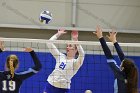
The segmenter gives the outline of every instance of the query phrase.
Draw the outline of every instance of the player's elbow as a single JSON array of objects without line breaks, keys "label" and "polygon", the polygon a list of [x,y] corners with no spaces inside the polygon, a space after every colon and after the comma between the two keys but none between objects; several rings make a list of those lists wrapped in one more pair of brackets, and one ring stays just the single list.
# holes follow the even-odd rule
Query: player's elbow
[{"label": "player's elbow", "polygon": [[36,66],[32,69],[36,69],[34,70],[39,71],[42,69],[42,65],[40,64]]}]

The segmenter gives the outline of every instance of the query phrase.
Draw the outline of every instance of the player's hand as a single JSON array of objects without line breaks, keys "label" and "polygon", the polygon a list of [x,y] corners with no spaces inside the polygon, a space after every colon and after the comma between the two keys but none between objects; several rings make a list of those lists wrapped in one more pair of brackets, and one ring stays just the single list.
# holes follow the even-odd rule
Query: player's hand
[{"label": "player's hand", "polygon": [[3,52],[5,50],[4,43],[5,42],[1,40],[1,37],[0,39],[0,48]]},{"label": "player's hand", "polygon": [[64,35],[62,34],[68,33],[64,30],[66,29],[58,29],[58,32],[56,32],[60,35]]},{"label": "player's hand", "polygon": [[96,32],[93,32],[93,34],[95,34],[98,38],[102,38],[103,36],[102,32],[102,28],[98,25],[96,28]]},{"label": "player's hand", "polygon": [[113,29],[111,33],[110,31],[108,36],[107,34],[107,38],[113,43],[117,42],[116,38],[117,32],[116,33]]},{"label": "player's hand", "polygon": [[30,52],[34,50],[31,48],[25,48],[24,51],[26,52]]},{"label": "player's hand", "polygon": [[72,40],[77,41],[78,41],[78,31],[77,30],[73,30],[71,33]]}]

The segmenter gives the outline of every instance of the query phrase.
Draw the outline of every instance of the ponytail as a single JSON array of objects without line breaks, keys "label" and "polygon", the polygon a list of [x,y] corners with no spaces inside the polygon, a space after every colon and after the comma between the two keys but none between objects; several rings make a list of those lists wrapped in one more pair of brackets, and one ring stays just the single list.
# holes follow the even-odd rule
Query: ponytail
[{"label": "ponytail", "polygon": [[[16,55],[11,55],[7,57],[7,60],[6,65],[10,72],[10,74],[13,76],[11,78],[15,77],[14,76],[15,68],[17,67],[18,63],[18,59]],[[9,61],[12,59],[13,59],[13,61]]]},{"label": "ponytail", "polygon": [[125,72],[127,79],[127,83],[126,84],[127,88],[127,92],[125,93],[138,93],[138,70],[133,61],[129,59],[125,59],[123,62],[122,68],[123,66],[124,68],[123,72],[124,71]]},{"label": "ponytail", "polygon": [[10,69],[9,69],[13,79],[14,76],[14,74],[15,68],[13,66],[13,62],[8,63],[10,64]]}]

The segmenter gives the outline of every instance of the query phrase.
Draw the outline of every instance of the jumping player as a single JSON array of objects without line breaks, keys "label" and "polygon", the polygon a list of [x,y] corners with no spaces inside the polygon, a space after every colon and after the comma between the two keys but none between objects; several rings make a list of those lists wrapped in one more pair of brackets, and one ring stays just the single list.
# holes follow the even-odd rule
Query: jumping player
[{"label": "jumping player", "polygon": [[[76,74],[80,67],[82,66],[85,54],[84,55],[84,51],[81,45],[77,44],[76,45],[74,44],[67,44],[66,51],[66,55],[60,52],[53,43],[48,43],[47,45],[49,49],[49,50],[52,54],[56,60],[56,64],[55,68],[51,74],[49,75],[44,93],[68,93],[70,88],[71,82],[72,77]],[[52,36],[49,40],[55,40],[62,35],[66,33],[66,31],[62,29],[60,29],[56,34]],[[78,41],[78,31],[72,31],[71,35],[73,40],[76,41]],[[75,59],[75,57],[78,51],[78,54],[79,52],[78,58]]]},{"label": "jumping player", "polygon": [[127,58],[125,58],[124,54],[121,49],[118,43],[117,44],[116,35],[117,33],[116,32],[112,32],[108,34],[110,35],[106,37],[110,38],[108,39],[113,42],[119,57],[121,61],[120,69],[119,67],[116,63],[116,62],[113,57],[110,50],[107,45],[106,42],[103,37],[102,33],[102,29],[98,26],[97,26],[96,30],[97,31],[92,33],[96,34],[100,42],[104,52],[107,59],[108,64],[114,73],[115,79],[116,77],[114,84],[114,93],[138,93],[138,71],[136,66],[132,60]]}]

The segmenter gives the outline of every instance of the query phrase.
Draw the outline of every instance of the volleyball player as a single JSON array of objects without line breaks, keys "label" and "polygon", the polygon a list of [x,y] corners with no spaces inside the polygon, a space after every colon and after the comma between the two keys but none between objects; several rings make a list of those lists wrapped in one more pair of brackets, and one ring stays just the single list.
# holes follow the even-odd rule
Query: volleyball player
[{"label": "volleyball player", "polygon": [[113,42],[119,57],[121,61],[120,69],[119,67],[116,63],[116,62],[113,57],[110,50],[107,45],[105,39],[103,37],[102,33],[102,29],[98,26],[97,26],[96,30],[97,31],[92,33],[96,34],[100,42],[104,52],[107,59],[108,64],[114,73],[115,79],[116,77],[114,84],[114,93],[138,93],[138,72],[137,68],[134,63],[131,59],[125,58],[124,54],[121,49],[118,43],[117,44],[116,35],[117,33],[116,32],[112,32],[108,34],[110,35],[106,37],[110,38],[108,39]]},{"label": "volleyball player", "polygon": [[[82,66],[85,54],[84,55],[84,51],[81,45],[77,44],[76,45],[74,44],[67,44],[66,51],[66,55],[60,52],[53,43],[48,43],[47,45],[49,49],[49,50],[56,60],[56,64],[55,68],[51,74],[49,76],[46,83],[46,87],[44,93],[68,93],[71,85],[71,81],[72,77],[76,74],[80,67]],[[55,40],[62,35],[66,33],[66,31],[62,29],[59,29],[57,33],[50,38],[49,40]],[[78,41],[78,31],[72,31],[71,35],[73,40],[76,41]],[[77,52],[79,53],[78,57],[76,60],[75,57]]]},{"label": "volleyball player", "polygon": [[[25,48],[25,52],[29,52],[34,62],[34,64],[35,66],[31,68],[30,68],[26,71],[18,73],[15,72],[15,71],[18,67],[19,63],[18,58],[16,55],[11,55],[7,57],[6,64],[6,69],[8,70],[4,71],[0,71],[0,93],[19,93],[20,91],[20,87],[23,81],[28,78],[35,74],[40,70],[42,66],[34,51],[30,48]],[[2,41],[0,41],[0,53],[4,51],[4,46]]]}]

